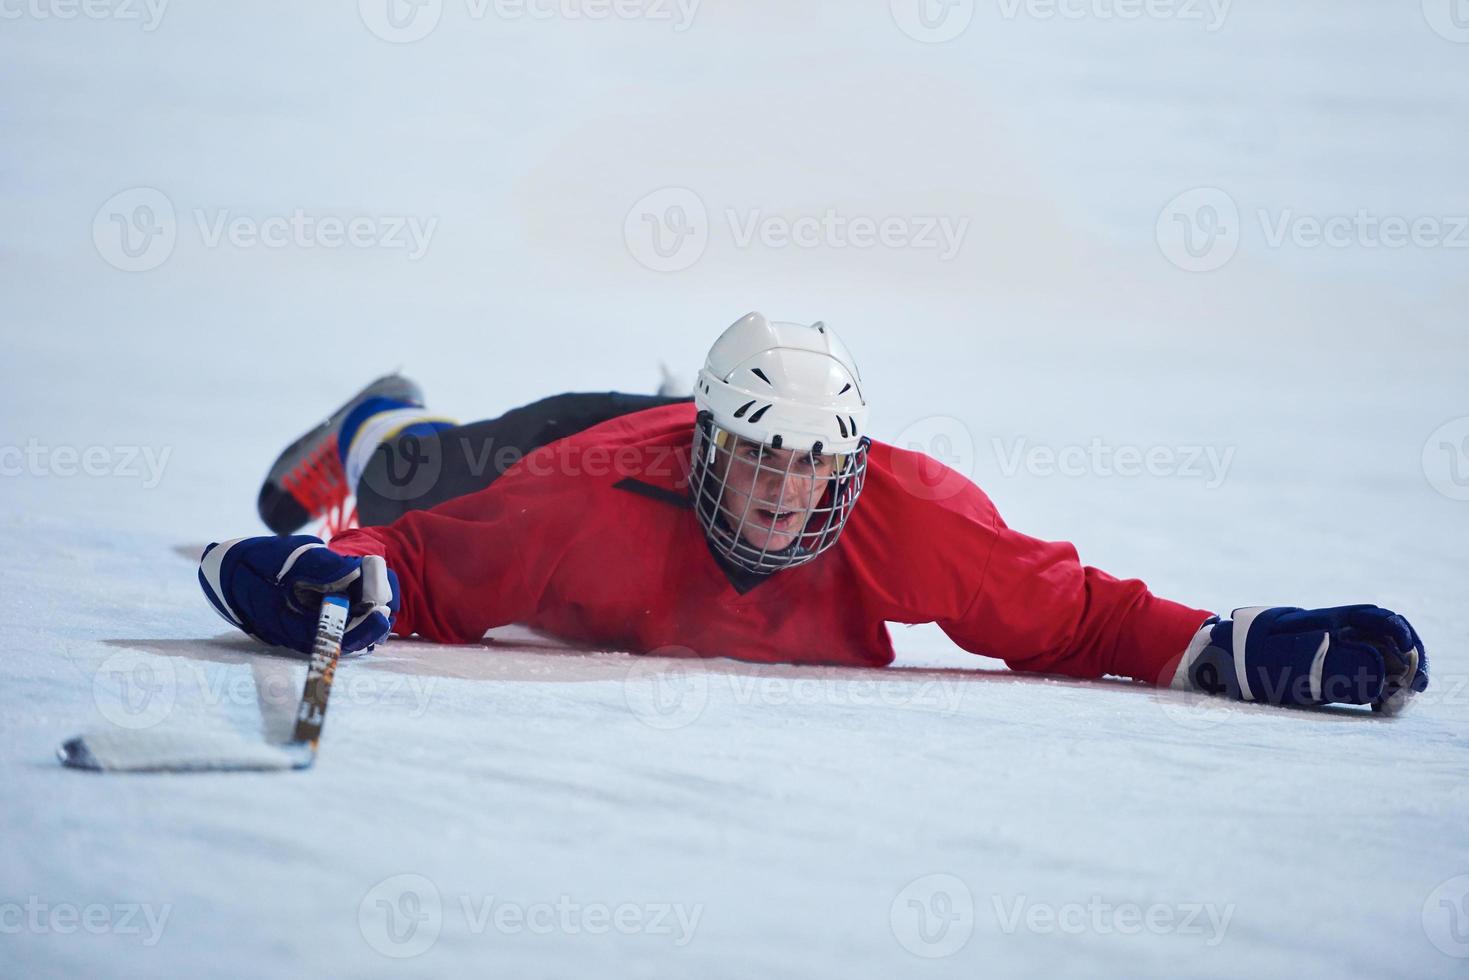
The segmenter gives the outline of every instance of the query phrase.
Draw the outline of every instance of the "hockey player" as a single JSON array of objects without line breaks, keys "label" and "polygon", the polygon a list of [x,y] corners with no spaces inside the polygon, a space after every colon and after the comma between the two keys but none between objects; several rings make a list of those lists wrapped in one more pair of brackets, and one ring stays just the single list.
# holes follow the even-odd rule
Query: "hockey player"
[{"label": "hockey player", "polygon": [[[397,376],[380,379],[281,455],[260,495],[260,514],[276,534],[209,545],[198,578],[214,608],[230,623],[267,643],[308,651],[321,594],[346,591],[354,606],[344,649],[368,649],[394,632],[446,643],[476,643],[491,627],[520,622],[577,643],[625,651],[774,662],[885,666],[894,655],[885,623],[936,622],[963,650],[1004,660],[1012,669],[1093,678],[1111,674],[1157,685],[1279,704],[1356,703],[1392,713],[1427,685],[1429,660],[1406,618],[1370,604],[1311,610],[1289,607],[1237,608],[1229,619],[1152,595],[1140,580],[1120,580],[1080,562],[1071,544],[1040,541],[1008,527],[980,488],[925,456],[869,438],[867,393],[848,347],[826,326],[773,322],[752,312],[719,336],[689,398],[603,394],[557,396],[484,422],[460,427],[428,413],[417,387]],[[315,517],[346,524],[345,504],[354,493],[361,526],[322,540],[293,533]]]}]

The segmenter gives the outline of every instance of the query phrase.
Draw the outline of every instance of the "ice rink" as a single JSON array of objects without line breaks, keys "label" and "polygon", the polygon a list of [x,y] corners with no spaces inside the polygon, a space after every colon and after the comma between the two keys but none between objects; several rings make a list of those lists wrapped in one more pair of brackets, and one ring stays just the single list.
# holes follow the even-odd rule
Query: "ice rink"
[{"label": "ice rink", "polygon": [[[1176,0],[896,0],[866,4],[647,0],[337,0],[322,4],[19,0],[0,6],[0,542],[0,975],[11,977],[301,976],[1452,977],[1469,972],[1469,184],[1469,15],[1452,0],[1248,2]],[[196,585],[193,560],[205,542],[260,532],[254,496],[273,457],[369,378],[400,366],[444,413],[472,421],[560,390],[653,390],[661,363],[690,378],[720,329],[748,310],[835,326],[862,364],[876,437],[932,452],[982,485],[1014,528],[1076,543],[1085,561],[1194,606],[1383,604],[1412,618],[1433,660],[1433,686],[1396,720],[1348,707],[1296,712],[1163,692],[1124,682],[1031,678],[955,649],[935,627],[892,627],[900,663],[886,672],[675,661],[561,649],[514,629],[467,648],[396,640],[341,667],[317,767],[294,773],[104,776],[61,769],[54,748],[76,732],[109,728],[279,733],[298,698],[305,667],[226,631]]]}]

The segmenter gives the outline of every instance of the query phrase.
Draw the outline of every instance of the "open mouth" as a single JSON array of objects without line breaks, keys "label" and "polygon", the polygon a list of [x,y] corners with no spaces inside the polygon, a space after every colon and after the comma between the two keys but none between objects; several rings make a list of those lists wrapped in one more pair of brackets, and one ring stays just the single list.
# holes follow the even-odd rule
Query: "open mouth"
[{"label": "open mouth", "polygon": [[791,530],[797,524],[801,517],[801,512],[793,510],[774,510],[766,508],[759,508],[757,513],[764,523],[772,529],[786,531]]}]

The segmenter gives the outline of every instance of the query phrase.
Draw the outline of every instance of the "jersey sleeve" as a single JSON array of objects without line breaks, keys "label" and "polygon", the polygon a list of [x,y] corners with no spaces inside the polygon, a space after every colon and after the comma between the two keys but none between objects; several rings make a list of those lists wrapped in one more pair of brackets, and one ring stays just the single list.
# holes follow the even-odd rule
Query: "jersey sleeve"
[{"label": "jersey sleeve", "polygon": [[436,642],[465,643],[478,641],[490,628],[528,620],[536,609],[547,580],[575,527],[574,515],[578,513],[574,481],[510,473],[481,491],[451,500],[430,510],[409,512],[390,525],[348,531],[329,542],[332,550],[351,555],[380,554],[399,578],[402,604],[392,631],[403,636],[415,634]]},{"label": "jersey sleeve", "polygon": [[1139,579],[1119,579],[1095,567],[1083,565],[1073,545],[1029,537],[1006,526],[996,515],[989,533],[989,550],[974,598],[962,614],[939,624],[959,646],[972,652],[1004,660],[1011,669],[1092,678],[1111,674],[1164,685],[1195,632],[1213,614],[1153,595]]},{"label": "jersey sleeve", "polygon": [[[1156,684],[1178,662],[1195,632],[1213,614],[1156,596],[1140,580],[1122,579],[1082,563],[1073,544],[1035,539],[1007,526],[986,494],[965,477],[923,454],[882,445],[872,460],[884,476],[872,503],[881,512],[865,543],[883,558],[870,564],[869,581],[883,581],[882,594],[892,597],[902,622],[935,621],[963,650],[1005,661],[1014,670],[1092,678],[1113,674]],[[890,569],[907,569],[899,581]]]}]

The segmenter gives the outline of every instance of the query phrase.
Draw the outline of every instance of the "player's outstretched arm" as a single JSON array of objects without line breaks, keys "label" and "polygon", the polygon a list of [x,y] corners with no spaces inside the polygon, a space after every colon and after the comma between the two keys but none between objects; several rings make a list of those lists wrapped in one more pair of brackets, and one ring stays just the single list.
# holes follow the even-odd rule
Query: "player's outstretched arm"
[{"label": "player's outstretched arm", "polygon": [[1422,641],[1404,616],[1370,604],[1312,610],[1290,607],[1256,607],[1236,609],[1230,619],[1205,622],[1186,649],[1170,681],[1173,688],[1227,696],[1240,700],[1292,705],[1371,704],[1375,710],[1394,714],[1413,696],[1427,688],[1428,660]]},{"label": "player's outstretched arm", "polygon": [[1286,705],[1371,704],[1375,710],[1393,713],[1428,685],[1428,660],[1422,642],[1404,616],[1369,604],[1312,610],[1289,607],[1240,608],[1229,620],[1153,595],[1140,580],[1121,580],[1080,562],[1071,544],[1034,539],[1009,528],[995,515],[988,536],[976,529],[967,548],[982,557],[978,592],[962,615],[938,621],[957,643],[974,652],[1002,658],[1015,670],[1082,677],[1123,676],[1174,689],[1199,691],[1244,700]]},{"label": "player's outstretched arm", "polygon": [[269,536],[236,539],[210,544],[201,557],[198,578],[203,591],[216,611],[230,624],[263,642],[311,653],[322,596],[329,593],[345,593],[352,605],[342,645],[344,652],[369,648],[387,638],[400,603],[397,577],[381,556],[356,557],[335,553],[318,538],[300,535],[287,537]]}]

